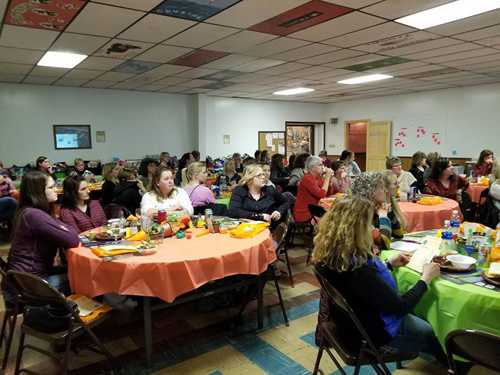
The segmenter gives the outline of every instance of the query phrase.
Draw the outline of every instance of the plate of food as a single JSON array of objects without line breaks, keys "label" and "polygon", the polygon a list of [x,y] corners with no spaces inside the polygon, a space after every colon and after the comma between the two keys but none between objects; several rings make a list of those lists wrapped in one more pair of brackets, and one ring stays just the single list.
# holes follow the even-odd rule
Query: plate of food
[{"label": "plate of food", "polygon": [[158,244],[156,242],[152,241],[142,241],[141,243],[135,246],[134,247],[138,250],[152,250],[158,248]]},{"label": "plate of food", "polygon": [[[112,231],[106,231],[108,232],[104,232],[98,233],[93,236],[93,240],[102,241],[114,241],[115,239],[114,235],[110,232]],[[117,236],[117,239],[121,239],[125,236],[125,232],[121,233]]]},{"label": "plate of food", "polygon": [[481,274],[481,275],[485,281],[491,284],[496,286],[500,286],[500,263],[491,263],[490,268]]}]

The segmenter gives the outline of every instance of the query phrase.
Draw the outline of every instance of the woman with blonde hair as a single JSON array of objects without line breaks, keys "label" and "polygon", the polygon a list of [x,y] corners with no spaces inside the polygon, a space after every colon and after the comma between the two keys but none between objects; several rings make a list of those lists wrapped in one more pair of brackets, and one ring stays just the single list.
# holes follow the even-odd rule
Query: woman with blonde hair
[{"label": "woman with blonde hair", "polygon": [[392,228],[392,237],[397,238],[402,238],[407,227],[407,221],[397,203],[395,199],[399,188],[399,185],[396,177],[393,172],[389,170],[381,171],[383,178],[384,186],[387,191],[386,196],[386,203],[390,205],[391,209],[388,213],[388,218],[391,222]]},{"label": "woman with blonde hair", "polygon": [[[412,256],[407,253],[399,253],[384,261],[379,260],[372,251],[372,238],[370,234],[370,227],[374,210],[374,203],[366,198],[354,196],[341,196],[333,203],[331,208],[319,223],[319,230],[314,239],[314,251],[312,257],[316,263],[315,268],[331,285],[339,291],[349,304],[374,344],[383,352],[396,351],[421,351],[435,356],[443,366],[447,364],[446,356],[430,324],[411,314],[427,290],[433,279],[437,278],[440,273],[438,264],[431,263],[424,265],[421,279],[404,295],[400,295],[390,272],[393,268],[407,264]],[[362,338],[351,319],[330,304],[330,316],[338,328],[340,336],[344,342],[357,352],[361,344]]]},{"label": "woman with blonde hair", "polygon": [[423,180],[424,184],[427,184],[429,178],[434,164],[440,157],[441,159],[441,154],[438,152],[431,152],[426,155],[426,162],[427,168],[425,171],[423,176]]},{"label": "woman with blonde hair", "polygon": [[100,198],[102,202],[104,207],[111,203],[112,203],[115,188],[118,183],[118,177],[121,167],[115,162],[106,163],[103,167],[102,174],[104,183],[102,184],[101,193],[101,198]]},{"label": "woman with blonde hair", "polygon": [[266,186],[266,177],[260,164],[252,164],[245,167],[243,176],[239,183],[233,190],[229,206],[229,213],[231,217],[238,218],[242,218],[272,222],[272,226],[275,227],[283,219],[285,214],[290,207],[287,199],[281,193],[271,186]]},{"label": "woman with blonde hair", "polygon": [[174,186],[174,180],[172,170],[166,167],[159,167],[154,173],[147,193],[142,197],[141,206],[141,212],[148,216],[157,216],[159,210],[165,210],[168,215],[176,215],[179,217],[183,217],[192,215],[194,211],[190,199],[186,192],[182,189]]},{"label": "woman with blonde hair", "polygon": [[222,175],[221,173],[216,180],[215,185],[220,186],[223,180],[225,180],[227,186],[232,186],[232,187],[236,186],[241,179],[241,177],[236,171],[236,165],[234,159],[230,158],[225,159]]}]

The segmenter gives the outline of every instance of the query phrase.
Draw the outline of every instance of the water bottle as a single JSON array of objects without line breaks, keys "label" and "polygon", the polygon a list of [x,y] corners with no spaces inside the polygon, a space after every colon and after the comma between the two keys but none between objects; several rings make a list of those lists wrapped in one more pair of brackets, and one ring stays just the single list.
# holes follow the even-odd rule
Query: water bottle
[{"label": "water bottle", "polygon": [[474,175],[474,170],[471,170],[470,173],[470,182],[475,182]]},{"label": "water bottle", "polygon": [[222,177],[221,186],[221,190],[223,191],[227,191],[227,182],[225,176],[223,179]]},{"label": "water bottle", "polygon": [[453,210],[452,215],[450,219],[450,224],[452,232],[453,240],[457,242],[460,230],[460,226],[461,222],[460,221],[460,217],[458,213],[458,210]]},{"label": "water bottle", "polygon": [[442,228],[441,235],[442,240],[441,245],[441,254],[445,254],[450,251],[454,250],[454,244],[452,231],[449,220],[445,220],[444,227]]}]

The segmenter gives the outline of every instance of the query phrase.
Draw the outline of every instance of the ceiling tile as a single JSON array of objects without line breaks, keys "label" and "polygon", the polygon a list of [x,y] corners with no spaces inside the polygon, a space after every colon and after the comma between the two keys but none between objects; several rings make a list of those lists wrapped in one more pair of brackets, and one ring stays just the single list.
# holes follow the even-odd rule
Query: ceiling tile
[{"label": "ceiling tile", "polygon": [[366,53],[347,49],[343,49],[336,51],[321,55],[300,60],[297,60],[301,63],[316,65],[319,65],[340,60],[346,59],[362,55]]},{"label": "ceiling tile", "polygon": [[326,72],[331,70],[333,69],[329,67],[319,66],[311,66],[311,67],[290,72],[281,74],[287,77],[307,77],[307,76]]},{"label": "ceiling tile", "polygon": [[492,54],[490,55],[482,56],[465,59],[457,61],[455,61],[445,62],[440,65],[448,66],[459,67],[472,64],[480,63],[489,62],[493,61],[496,62],[500,60],[500,54]]},{"label": "ceiling tile", "polygon": [[[206,76],[217,72],[217,70],[201,68],[195,68],[178,74],[177,73],[176,77],[193,78],[197,78]],[[211,81],[206,81],[209,82],[213,82]]]},{"label": "ceiling tile", "polygon": [[403,56],[409,54],[416,53],[422,51],[426,51],[432,49],[444,47],[462,43],[461,41],[449,38],[441,38],[439,39],[431,40],[426,42],[420,43],[415,44],[389,50],[383,51],[384,54],[392,56]]},{"label": "ceiling tile", "polygon": [[233,70],[236,70],[244,72],[253,72],[264,69],[279,65],[286,63],[283,61],[268,59],[259,59],[239,66]]},{"label": "ceiling tile", "polygon": [[478,49],[470,51],[458,53],[450,54],[444,56],[440,56],[431,58],[422,59],[422,61],[437,64],[447,62],[455,63],[459,60],[467,59],[470,58],[496,54],[499,52],[495,50],[487,48],[481,48],[483,49]]},{"label": "ceiling tile", "polygon": [[151,84],[138,87],[139,88],[133,89],[136,91],[145,91],[154,92],[164,88],[166,87],[163,85],[159,85],[155,83],[156,84]]},{"label": "ceiling tile", "polygon": [[434,49],[407,55],[405,55],[405,58],[416,60],[429,58],[433,57],[446,55],[459,52],[463,52],[476,49],[481,48],[481,46],[471,43],[463,43],[459,44],[456,44],[452,46],[439,48]]},{"label": "ceiling tile", "polygon": [[393,22],[387,22],[385,23],[361,30],[323,41],[322,43],[345,48],[367,43],[369,42],[387,38],[415,31],[413,28]]},{"label": "ceiling tile", "polygon": [[139,1],[135,0],[91,0],[94,2],[102,3],[115,6],[134,9],[137,10],[146,11],[146,12],[150,11],[165,0],[141,0]]},{"label": "ceiling tile", "polygon": [[249,81],[255,85],[259,85],[260,88],[263,85],[269,85],[284,81],[290,78],[291,77],[279,76],[266,76],[266,78],[262,78]]},{"label": "ceiling tile", "polygon": [[454,35],[454,38],[456,38],[468,41],[474,41],[483,39],[500,35],[500,24],[490,27],[488,27],[473,31]]},{"label": "ceiling tile", "polygon": [[89,70],[77,69],[73,69],[65,75],[64,78],[80,79],[84,79],[88,80],[90,79],[94,79],[103,74],[103,71]]},{"label": "ceiling tile", "polygon": [[380,60],[387,59],[387,57],[379,55],[373,54],[365,54],[363,55],[338,61],[326,64],[324,65],[328,67],[339,68],[343,68],[345,67],[354,65],[367,63]]},{"label": "ceiling tile", "polygon": [[251,74],[246,74],[246,75],[228,79],[227,81],[240,83],[244,83],[254,81],[258,79],[261,79],[269,77],[266,75],[261,74],[257,73],[249,73]]},{"label": "ceiling tile", "polygon": [[173,87],[168,87],[160,90],[157,92],[174,93],[178,93],[186,90],[190,88],[177,86],[171,86]]},{"label": "ceiling tile", "polygon": [[277,38],[276,36],[252,31],[245,30],[236,34],[234,34],[226,38],[213,43],[206,46],[205,49],[224,52],[236,52],[271,40]]},{"label": "ceiling tile", "polygon": [[7,5],[8,0],[0,0],[0,25],[1,25],[3,18],[3,16],[5,12]]},{"label": "ceiling tile", "polygon": [[65,74],[70,71],[70,70],[71,69],[50,67],[37,66],[31,71],[30,76],[34,76],[53,77],[61,77]]},{"label": "ceiling tile", "polygon": [[160,75],[165,76],[169,76],[188,70],[192,69],[191,67],[177,66],[175,65],[165,64],[160,66],[149,71],[148,74]]},{"label": "ceiling tile", "polygon": [[102,57],[118,59],[124,59],[124,60],[133,58],[154,46],[155,44],[143,42],[131,41],[119,39],[113,39],[108,42],[100,47],[93,55],[95,56]]},{"label": "ceiling tile", "polygon": [[145,74],[140,74],[130,78],[124,81],[124,82],[135,83],[148,84],[160,80],[164,77],[163,76],[155,75],[150,75],[149,72]]},{"label": "ceiling tile", "polygon": [[346,70],[340,69],[329,68],[329,70],[322,73],[319,73],[307,76],[307,79],[320,80],[328,80],[332,77],[335,77],[344,74],[353,73],[351,72]]},{"label": "ceiling tile", "polygon": [[305,64],[296,63],[292,62],[287,62],[289,63],[281,64],[281,65],[265,69],[264,69],[258,72],[261,74],[263,74],[278,75],[293,71],[297,71],[297,70],[306,68],[310,67],[309,65]]},{"label": "ceiling tile", "polygon": [[[0,82],[20,83],[22,82],[22,81],[25,77],[25,75],[11,74],[0,73]],[[0,12],[1,14],[1,10]]]},{"label": "ceiling tile", "polygon": [[500,58],[497,60],[489,61],[485,62],[463,65],[459,68],[466,70],[470,70],[487,69],[500,66]]},{"label": "ceiling tile", "polygon": [[353,49],[374,53],[385,53],[385,51],[389,51],[398,48],[420,44],[440,38],[440,36],[422,31],[417,31],[419,32],[408,33],[376,40],[354,47]]},{"label": "ceiling tile", "polygon": [[495,10],[489,12],[471,17],[437,26],[427,29],[428,32],[444,35],[448,36],[456,34],[474,30],[498,24],[500,19],[500,10]]},{"label": "ceiling tile", "polygon": [[228,53],[224,52],[214,51],[202,49],[197,49],[192,52],[185,55],[169,62],[170,64],[177,65],[193,67],[198,67],[209,63],[217,60],[228,55]]},{"label": "ceiling tile", "polygon": [[248,48],[239,52],[241,54],[254,56],[265,57],[279,53],[298,48],[311,44],[310,42],[284,37],[280,37],[280,38],[272,40],[268,42],[260,44],[256,46]]},{"label": "ceiling tile", "polygon": [[119,35],[119,38],[156,43],[161,42],[194,25],[196,22],[153,14],[148,14],[148,15]]},{"label": "ceiling tile", "polygon": [[192,51],[193,49],[174,46],[158,45],[154,47],[136,57],[135,56],[135,60],[147,61],[154,62],[165,63],[170,61],[178,57],[186,54]]},{"label": "ceiling tile", "polygon": [[101,57],[89,57],[77,66],[78,69],[97,70],[107,71],[123,63],[123,60],[103,58]]},{"label": "ceiling tile", "polygon": [[161,63],[149,62],[137,60],[127,60],[120,65],[112,69],[111,71],[121,73],[140,74],[144,73],[161,65]]},{"label": "ceiling tile", "polygon": [[236,54],[232,54],[225,57],[223,57],[213,62],[204,65],[205,68],[218,69],[229,69],[258,59],[258,57],[240,55]]},{"label": "ceiling tile", "polygon": [[93,80],[95,81],[91,81],[83,85],[82,87],[97,88],[106,88],[115,84],[116,84],[116,82],[110,81],[105,81]]},{"label": "ceiling tile", "polygon": [[121,32],[127,27],[142,17],[145,13],[137,11],[121,8],[93,3],[88,3],[67,28],[66,31],[75,33],[88,34],[103,36],[114,37]]},{"label": "ceiling tile", "polygon": [[0,62],[14,63],[27,64],[36,64],[42,56],[44,54],[43,51],[38,51],[19,49],[4,47],[0,47]]},{"label": "ceiling tile", "polygon": [[156,8],[153,12],[161,15],[166,16],[202,22],[221,12],[242,0],[225,0],[221,1],[209,0],[211,1],[203,0],[192,0],[188,1],[178,0],[166,0]]},{"label": "ceiling tile", "polygon": [[165,44],[185,47],[200,48],[208,44],[212,43],[241,31],[238,29],[202,23],[200,23],[195,26],[165,41]]},{"label": "ceiling tile", "polygon": [[167,86],[180,85],[183,83],[192,80],[189,78],[171,77],[167,77],[155,82],[156,85],[162,85]]},{"label": "ceiling tile", "polygon": [[205,93],[211,91],[210,89],[198,88],[193,88],[195,89],[190,89],[182,92],[182,94],[192,94]]},{"label": "ceiling tile", "polygon": [[63,86],[68,86],[77,87],[81,86],[87,82],[89,81],[86,79],[78,79],[66,78],[64,77],[55,82],[54,85]]},{"label": "ceiling tile", "polygon": [[269,57],[271,57],[278,60],[293,61],[323,54],[335,51],[341,49],[337,47],[333,47],[317,43],[315,43],[306,46],[282,53],[276,54]]},{"label": "ceiling tile", "polygon": [[56,77],[51,77],[33,76],[29,76],[24,79],[23,83],[28,84],[34,84],[49,85],[55,82],[58,78]]},{"label": "ceiling tile", "polygon": [[129,90],[131,90],[144,85],[144,83],[136,83],[124,82],[120,82],[108,88],[112,89]]},{"label": "ceiling tile", "polygon": [[298,32],[289,35],[290,37],[317,42],[335,37],[355,31],[370,27],[385,22],[383,19],[358,12],[353,12],[342,16]]},{"label": "ceiling tile", "polygon": [[0,46],[38,50],[46,50],[59,35],[60,33],[52,31],[16,26],[9,25],[5,24],[1,32],[0,41]]},{"label": "ceiling tile", "polygon": [[364,12],[392,20],[397,18],[416,13],[448,3],[455,0],[420,0],[416,1],[410,0],[400,0],[394,1],[388,0],[390,1],[382,1],[376,4],[370,6],[363,9]]},{"label": "ceiling tile", "polygon": [[63,32],[54,44],[50,47],[50,51],[63,52],[81,54],[87,55],[91,55],[99,49],[103,44],[107,43],[110,39],[106,37],[101,37]]},{"label": "ceiling tile", "polygon": [[254,0],[250,1],[243,1],[220,13],[209,19],[210,23],[227,26],[231,26],[244,29],[266,20],[308,2],[309,0],[294,0],[280,1],[258,0]]},{"label": "ceiling tile", "polygon": [[126,73],[112,72],[109,72],[105,73],[99,77],[99,80],[110,81],[118,82],[123,81],[134,76],[136,74],[132,73]]},{"label": "ceiling tile", "polygon": [[[417,61],[413,61],[407,63],[385,67],[383,67],[367,70],[367,72],[376,73],[388,73],[391,75],[400,75],[399,71],[405,71],[409,70],[409,71],[417,69],[422,69],[423,67],[427,67],[427,70],[430,70],[429,66],[430,64],[423,62]],[[436,69],[444,67],[434,66]],[[420,71],[425,71],[424,69]]]},{"label": "ceiling tile", "polygon": [[185,87],[190,87],[190,88],[194,87],[198,87],[206,85],[213,83],[213,81],[200,79],[196,79],[182,83],[182,86]]},{"label": "ceiling tile", "polygon": [[4,63],[0,62],[0,73],[6,74],[17,75],[25,75],[29,73],[33,67],[33,65],[14,64],[10,63]]}]

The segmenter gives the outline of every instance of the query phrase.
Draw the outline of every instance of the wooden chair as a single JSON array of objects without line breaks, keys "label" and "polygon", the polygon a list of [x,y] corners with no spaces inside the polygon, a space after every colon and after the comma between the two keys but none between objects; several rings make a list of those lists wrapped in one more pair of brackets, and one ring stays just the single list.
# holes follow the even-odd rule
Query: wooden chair
[{"label": "wooden chair", "polygon": [[[62,373],[66,374],[70,372],[68,371],[70,349],[73,347],[80,347],[102,355],[106,356],[116,369],[118,369],[110,353],[92,331],[93,328],[109,318],[110,314],[104,314],[100,316],[88,323],[83,322],[79,315],[68,303],[65,297],[56,289],[45,280],[37,276],[27,273],[10,270],[6,273],[16,286],[27,305],[38,306],[50,304],[60,306],[67,309],[71,316],[68,329],[60,332],[50,333],[45,333],[30,327],[23,323],[21,326],[21,332],[15,370],[15,375],[24,372],[30,374],[37,374],[29,369],[20,369],[21,360],[25,349],[30,349],[38,352],[55,359],[61,363]],[[60,356],[32,345],[24,344],[25,336],[30,335],[53,344],[57,346],[64,345],[65,349],[64,356]],[[79,336],[86,333],[91,338],[94,344],[98,346],[99,350],[92,347],[75,343],[73,340]]]},{"label": "wooden chair", "polygon": [[355,375],[359,374],[361,366],[367,365],[371,365],[377,374],[390,375],[391,373],[386,364],[392,362],[397,362],[397,369],[401,368],[401,362],[407,360],[411,360],[417,357],[418,352],[402,352],[394,354],[380,354],[352,309],[340,292],[331,285],[324,277],[315,270],[313,271],[320,284],[322,289],[327,293],[329,301],[342,313],[352,320],[359,332],[362,338],[360,349],[356,352],[341,339],[337,325],[332,321],[324,323],[321,328],[323,334],[323,338],[320,346],[313,374],[314,375],[318,373],[324,374],[319,368],[320,363],[323,351],[326,351],[342,374],[347,375],[338,361],[331,352],[330,348],[334,349],[346,365],[355,367],[353,374]]},{"label": "wooden chair", "polygon": [[[4,300],[5,311],[0,334],[0,349],[5,342],[4,357],[2,361],[2,371],[6,369],[9,357],[11,345],[13,340],[18,315],[23,313],[24,304],[18,295],[14,303],[10,303]],[[6,272],[6,262],[0,257],[0,274],[2,279],[8,283],[8,278]]]},{"label": "wooden chair", "polygon": [[306,262],[306,265],[309,265],[313,249],[314,249],[313,239],[314,235],[315,227],[317,223],[315,218],[321,218],[326,214],[327,210],[323,207],[318,205],[312,204],[308,204],[308,209],[311,215],[310,224],[312,227],[310,234],[310,239],[308,249],[308,254]]},{"label": "wooden chair", "polygon": [[475,330],[465,329],[460,329],[452,331],[448,334],[445,340],[445,345],[450,370],[448,370],[450,374],[457,374],[456,364],[453,356],[455,355],[497,372],[500,372],[500,336]]}]

